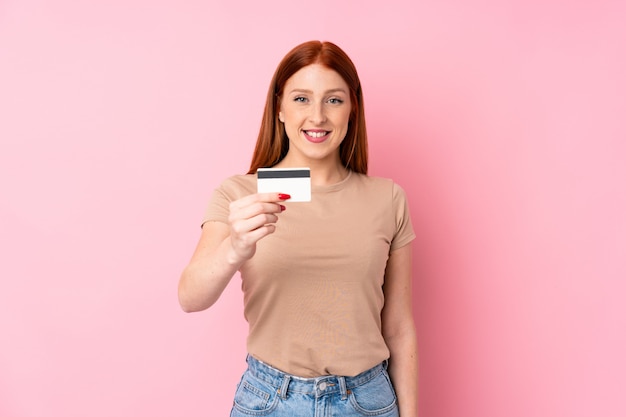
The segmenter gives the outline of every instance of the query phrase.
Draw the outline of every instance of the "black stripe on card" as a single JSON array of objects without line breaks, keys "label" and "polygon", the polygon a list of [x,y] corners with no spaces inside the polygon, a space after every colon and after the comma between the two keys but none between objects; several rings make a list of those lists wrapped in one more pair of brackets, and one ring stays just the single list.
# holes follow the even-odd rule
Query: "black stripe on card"
[{"label": "black stripe on card", "polygon": [[257,175],[259,179],[284,178],[310,178],[310,170],[258,170]]}]

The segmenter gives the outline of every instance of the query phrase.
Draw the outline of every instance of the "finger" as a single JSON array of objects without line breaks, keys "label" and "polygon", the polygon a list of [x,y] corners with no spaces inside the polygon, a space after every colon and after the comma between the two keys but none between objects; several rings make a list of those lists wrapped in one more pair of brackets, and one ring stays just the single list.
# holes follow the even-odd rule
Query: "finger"
[{"label": "finger", "polygon": [[275,213],[279,213],[284,209],[282,205],[278,203],[265,203],[257,202],[247,206],[238,208],[234,208],[231,212],[232,220],[239,219],[248,219],[258,215],[264,214]]},{"label": "finger", "polygon": [[257,242],[268,235],[272,233],[276,230],[276,226],[272,224],[268,224],[258,228],[245,234],[238,239],[231,237],[231,241],[234,248],[239,248],[245,252],[249,251]]},{"label": "finger", "polygon": [[276,192],[270,193],[259,193],[251,194],[242,198],[232,202],[231,205],[232,207],[237,208],[245,207],[254,203],[275,203],[287,200],[290,196]]},{"label": "finger", "polygon": [[267,224],[262,227],[258,228],[251,232],[249,236],[251,240],[255,243],[257,242],[268,235],[274,233],[277,227],[273,224]]},{"label": "finger", "polygon": [[236,234],[241,235],[245,234],[264,226],[264,225],[277,223],[278,219],[278,216],[274,214],[269,213],[267,214],[260,214],[251,218],[247,219],[241,219],[233,222],[231,226],[233,230]]}]

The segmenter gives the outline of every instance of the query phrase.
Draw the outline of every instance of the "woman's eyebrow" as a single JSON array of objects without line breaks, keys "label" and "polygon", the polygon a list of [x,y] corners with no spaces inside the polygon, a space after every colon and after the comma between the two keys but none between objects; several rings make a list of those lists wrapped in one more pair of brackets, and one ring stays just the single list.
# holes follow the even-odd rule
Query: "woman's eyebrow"
[{"label": "woman's eyebrow", "polygon": [[[313,94],[313,90],[303,89],[291,89],[290,94],[296,93],[300,93]],[[344,88],[334,88],[325,91],[324,94],[329,94],[339,92],[343,92],[341,93],[347,94]]]}]

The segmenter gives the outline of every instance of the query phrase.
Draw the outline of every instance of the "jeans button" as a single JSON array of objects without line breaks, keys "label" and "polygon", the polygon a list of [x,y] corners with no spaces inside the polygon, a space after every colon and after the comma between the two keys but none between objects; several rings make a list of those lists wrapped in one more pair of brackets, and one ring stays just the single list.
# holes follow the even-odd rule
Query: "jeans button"
[{"label": "jeans button", "polygon": [[319,389],[322,391],[324,391],[327,387],[327,383],[325,382],[321,382],[319,385]]}]

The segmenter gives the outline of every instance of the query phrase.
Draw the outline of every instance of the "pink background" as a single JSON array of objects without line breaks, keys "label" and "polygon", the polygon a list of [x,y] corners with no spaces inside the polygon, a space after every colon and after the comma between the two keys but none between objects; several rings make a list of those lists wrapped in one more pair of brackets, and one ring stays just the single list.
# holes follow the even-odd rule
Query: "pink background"
[{"label": "pink background", "polygon": [[415,243],[415,313],[421,349],[420,411],[424,417],[626,416],[626,301],[626,7],[622,1],[334,1],[141,1],[1,0],[0,5],[0,411],[1,417],[226,416],[244,365],[246,330],[237,276],[213,310],[187,316],[178,308],[176,282],[199,237],[199,222],[212,189],[227,176],[247,170],[268,83],[279,60],[292,46],[309,39],[332,40],[344,48],[357,64],[364,88],[370,135],[372,175],[392,177],[407,190],[418,237]]}]

